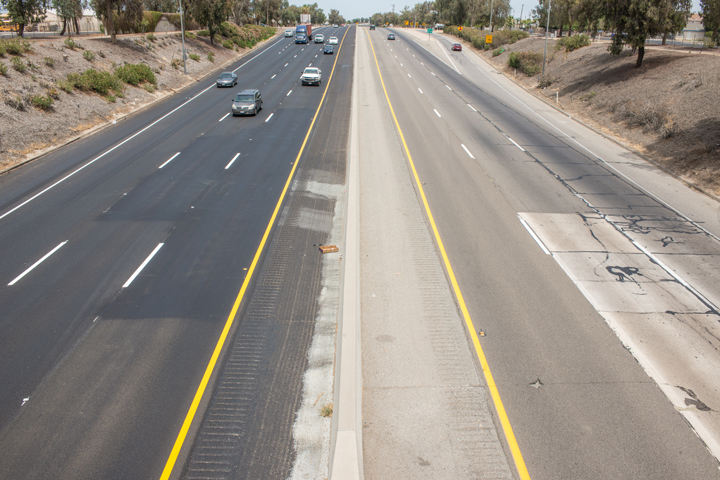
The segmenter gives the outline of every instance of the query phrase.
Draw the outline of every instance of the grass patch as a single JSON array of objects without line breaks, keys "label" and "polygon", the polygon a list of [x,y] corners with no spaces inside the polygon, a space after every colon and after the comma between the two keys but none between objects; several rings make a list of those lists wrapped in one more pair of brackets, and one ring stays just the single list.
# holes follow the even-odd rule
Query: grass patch
[{"label": "grass patch", "polygon": [[321,408],[320,415],[325,418],[332,417],[333,411],[333,404],[331,403],[326,405]]},{"label": "grass patch", "polygon": [[212,53],[210,53],[207,55],[207,59],[211,62],[214,62],[215,59]]},{"label": "grass patch", "polygon": [[155,85],[150,83],[146,83],[144,86],[144,88],[147,92],[152,93],[153,93],[156,91],[156,87]]},{"label": "grass patch", "polygon": [[4,40],[3,44],[7,53],[18,56],[22,54],[22,47],[18,40]]},{"label": "grass patch", "polygon": [[83,53],[83,58],[84,58],[89,61],[94,61],[96,57],[94,53],[88,50],[85,50]]},{"label": "grass patch", "polygon": [[67,38],[64,42],[64,45],[70,49],[71,50],[73,50],[78,47],[77,43],[71,38]]},{"label": "grass patch", "polygon": [[199,54],[192,53],[188,55],[189,58],[197,62],[199,62],[201,57],[200,56]]},{"label": "grass patch", "polygon": [[233,41],[231,40],[225,40],[222,44],[223,47],[227,49],[233,49],[234,45],[235,45]]},{"label": "grass patch", "polygon": [[7,65],[3,64],[5,63],[0,63],[0,75],[7,77],[8,69]]},{"label": "grass patch", "polygon": [[45,57],[44,60],[45,65],[52,68],[53,66],[54,68],[55,63],[54,59],[50,57]]}]

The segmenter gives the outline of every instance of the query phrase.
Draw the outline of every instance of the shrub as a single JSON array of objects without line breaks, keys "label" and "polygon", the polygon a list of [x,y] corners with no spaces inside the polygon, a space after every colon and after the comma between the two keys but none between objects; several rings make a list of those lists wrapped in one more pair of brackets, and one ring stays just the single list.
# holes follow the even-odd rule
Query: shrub
[{"label": "shrub", "polygon": [[58,88],[59,88],[67,93],[72,93],[74,89],[74,85],[72,82],[68,81],[58,81],[57,84]]},{"label": "shrub", "polygon": [[67,81],[71,83],[73,87],[83,91],[93,91],[106,96],[111,90],[117,92],[122,90],[122,86],[118,77],[107,72],[99,71],[93,69],[89,69],[81,74],[73,73],[67,75]]},{"label": "shrub", "polygon": [[51,86],[48,90],[48,96],[53,99],[57,100],[59,97],[59,93],[56,88],[52,87]]},{"label": "shrub", "polygon": [[121,81],[136,86],[143,82],[147,82],[151,84],[156,84],[156,78],[150,67],[144,64],[128,64],[116,69],[115,74]]},{"label": "shrub", "polygon": [[88,50],[85,50],[83,53],[83,58],[84,58],[89,61],[94,61],[95,59],[96,58],[94,53]]},{"label": "shrub", "polygon": [[182,64],[182,60],[178,59],[173,59],[171,62],[171,67],[175,69],[179,69],[181,64]]},{"label": "shrub", "polygon": [[32,103],[37,107],[46,110],[52,108],[53,103],[53,99],[48,96],[36,95],[31,97]]},{"label": "shrub", "polygon": [[554,83],[555,79],[554,79],[549,75],[545,75],[540,78],[538,84],[538,88],[546,88],[550,86]]},{"label": "shrub", "polygon": [[148,83],[147,82],[144,86],[145,90],[150,93],[154,93],[156,90],[156,86],[152,84]]},{"label": "shrub", "polygon": [[560,48],[564,47],[566,52],[570,52],[577,49],[590,45],[590,38],[584,34],[568,37],[564,37],[558,40],[556,44],[556,48]]},{"label": "shrub", "polygon": [[5,42],[5,48],[7,52],[8,53],[12,55],[21,55],[22,51],[19,41],[15,40],[10,40]]},{"label": "shrub", "polygon": [[5,47],[4,43],[0,43],[0,57],[5,57],[5,56],[7,52],[6,45]]},{"label": "shrub", "polygon": [[223,47],[227,49],[233,49],[234,45],[235,45],[232,40],[225,40],[222,44]]},{"label": "shrub", "polygon": [[210,53],[207,55],[207,59],[211,62],[214,62],[214,57],[212,53]]},{"label": "shrub", "polygon": [[32,52],[32,47],[30,42],[26,40],[24,40],[23,42],[22,40],[21,46],[22,50],[27,53]]},{"label": "shrub", "polygon": [[542,69],[543,54],[531,52],[510,52],[508,58],[508,64],[510,67],[515,68],[523,72],[526,76],[531,77],[539,73]]},{"label": "shrub", "polygon": [[13,57],[11,61],[12,67],[17,71],[21,73],[24,73],[27,67],[26,66],[22,61],[21,59],[17,57]]},{"label": "shrub", "polygon": [[76,42],[71,38],[69,37],[64,41],[65,47],[66,45],[69,49],[73,50],[78,46]]},{"label": "shrub", "polygon": [[199,62],[200,60],[200,55],[198,54],[192,53],[188,55],[189,58],[195,61]]},{"label": "shrub", "polygon": [[49,67],[54,67],[55,62],[53,58],[49,57],[45,57],[44,60],[45,65]]},{"label": "shrub", "polygon": [[493,57],[495,57],[500,55],[506,50],[503,48],[498,48],[493,51]]},{"label": "shrub", "polygon": [[111,103],[115,103],[116,101],[116,97],[111,94],[107,96],[107,100]]},{"label": "shrub", "polygon": [[199,36],[208,37],[210,36],[210,34],[209,30],[201,30],[197,32],[198,37]]},{"label": "shrub", "polygon": [[153,33],[148,33],[146,36],[147,39],[152,42],[156,41],[157,39],[154,35]]},{"label": "shrub", "polygon": [[3,64],[5,63],[0,63],[0,75],[4,76],[8,76],[7,74],[8,70],[7,65]]},{"label": "shrub", "polygon": [[189,39],[197,39],[197,37],[194,33],[186,31],[185,33],[185,37]]},{"label": "shrub", "polygon": [[213,37],[213,42],[216,44],[221,44],[223,40],[222,39],[221,35],[217,34]]}]

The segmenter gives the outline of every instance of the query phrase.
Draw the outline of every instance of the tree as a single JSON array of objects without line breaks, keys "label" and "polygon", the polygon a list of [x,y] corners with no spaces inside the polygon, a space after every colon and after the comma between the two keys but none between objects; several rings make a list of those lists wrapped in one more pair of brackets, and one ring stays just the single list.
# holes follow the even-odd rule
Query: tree
[{"label": "tree", "polygon": [[22,38],[25,26],[34,23],[40,22],[44,19],[48,4],[47,0],[0,0],[0,4],[7,9],[12,22],[18,24],[18,35]]},{"label": "tree", "polygon": [[97,18],[103,21],[106,33],[110,35],[112,43],[116,43],[116,34],[120,31],[130,32],[134,30],[143,17],[143,5],[142,0],[91,0],[90,5],[94,11]]},{"label": "tree", "polygon": [[641,66],[644,57],[646,40],[650,37],[662,34],[670,28],[683,28],[690,14],[691,5],[690,0],[586,0],[583,4],[581,17],[586,24],[590,24],[593,31],[597,31],[597,25],[602,21],[613,34],[613,40],[608,49],[613,55],[620,55],[627,44],[637,51],[636,69]]},{"label": "tree", "polygon": [[720,40],[718,32],[720,27],[720,0],[700,0],[700,5],[702,13],[703,19],[702,21],[706,31],[712,31],[712,39],[715,45],[720,45]]},{"label": "tree", "polygon": [[76,33],[79,33],[78,19],[83,17],[83,7],[88,5],[81,5],[80,0],[52,0],[52,5],[55,10],[59,18],[61,18],[63,22],[63,26],[60,35],[63,36],[66,30],[68,22],[70,22],[70,32],[74,29]]},{"label": "tree", "polygon": [[340,15],[339,11],[335,9],[331,9],[327,18],[328,18],[329,23],[334,24],[338,23]]},{"label": "tree", "polygon": [[214,38],[218,30],[220,25],[227,17],[229,6],[225,0],[189,0],[187,9],[192,18],[201,25],[205,26],[209,32],[211,44],[214,44]]},{"label": "tree", "polygon": [[176,13],[178,10],[178,5],[176,0],[143,0],[144,8],[149,11],[154,11],[166,13]]}]

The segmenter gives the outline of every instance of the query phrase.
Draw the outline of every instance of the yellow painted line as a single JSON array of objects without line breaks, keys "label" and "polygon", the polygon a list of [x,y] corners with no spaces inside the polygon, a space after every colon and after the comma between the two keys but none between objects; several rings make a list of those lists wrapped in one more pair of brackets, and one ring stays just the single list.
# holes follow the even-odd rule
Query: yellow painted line
[{"label": "yellow painted line", "polygon": [[343,43],[349,29],[345,33],[338,49],[330,76],[328,80],[320,102],[286,182],[245,278],[214,350],[173,447],[159,480],[165,480],[169,479],[196,413],[206,389],[235,318],[262,252],[272,230],[274,223],[290,185],[297,167],[324,101],[332,79]]},{"label": "yellow painted line", "polygon": [[366,31],[372,49],[376,65],[385,96],[405,151],[425,209],[449,276],[464,319],[470,334],[487,383],[490,390],[494,405],[501,422],[505,436],[512,453],[517,470],[522,480],[529,480],[530,476],[522,456],[519,446],[515,437],[508,417],[503,405],[497,386],[494,381],[489,365],[483,351],[477,334],[445,249],[430,208],[420,180],[403,134],[396,117],[384,83],[375,52],[369,33]]}]

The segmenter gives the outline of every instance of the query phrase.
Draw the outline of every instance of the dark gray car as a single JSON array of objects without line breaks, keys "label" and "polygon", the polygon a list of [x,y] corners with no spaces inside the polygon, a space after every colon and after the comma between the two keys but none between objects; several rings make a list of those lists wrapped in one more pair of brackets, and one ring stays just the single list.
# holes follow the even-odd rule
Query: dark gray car
[{"label": "dark gray car", "polygon": [[262,108],[262,97],[260,91],[256,89],[246,89],[237,94],[233,100],[231,109],[233,116],[240,115],[256,115]]},{"label": "dark gray car", "polygon": [[220,74],[220,75],[217,79],[217,87],[232,87],[237,84],[238,80],[236,75],[232,72],[225,72]]}]

